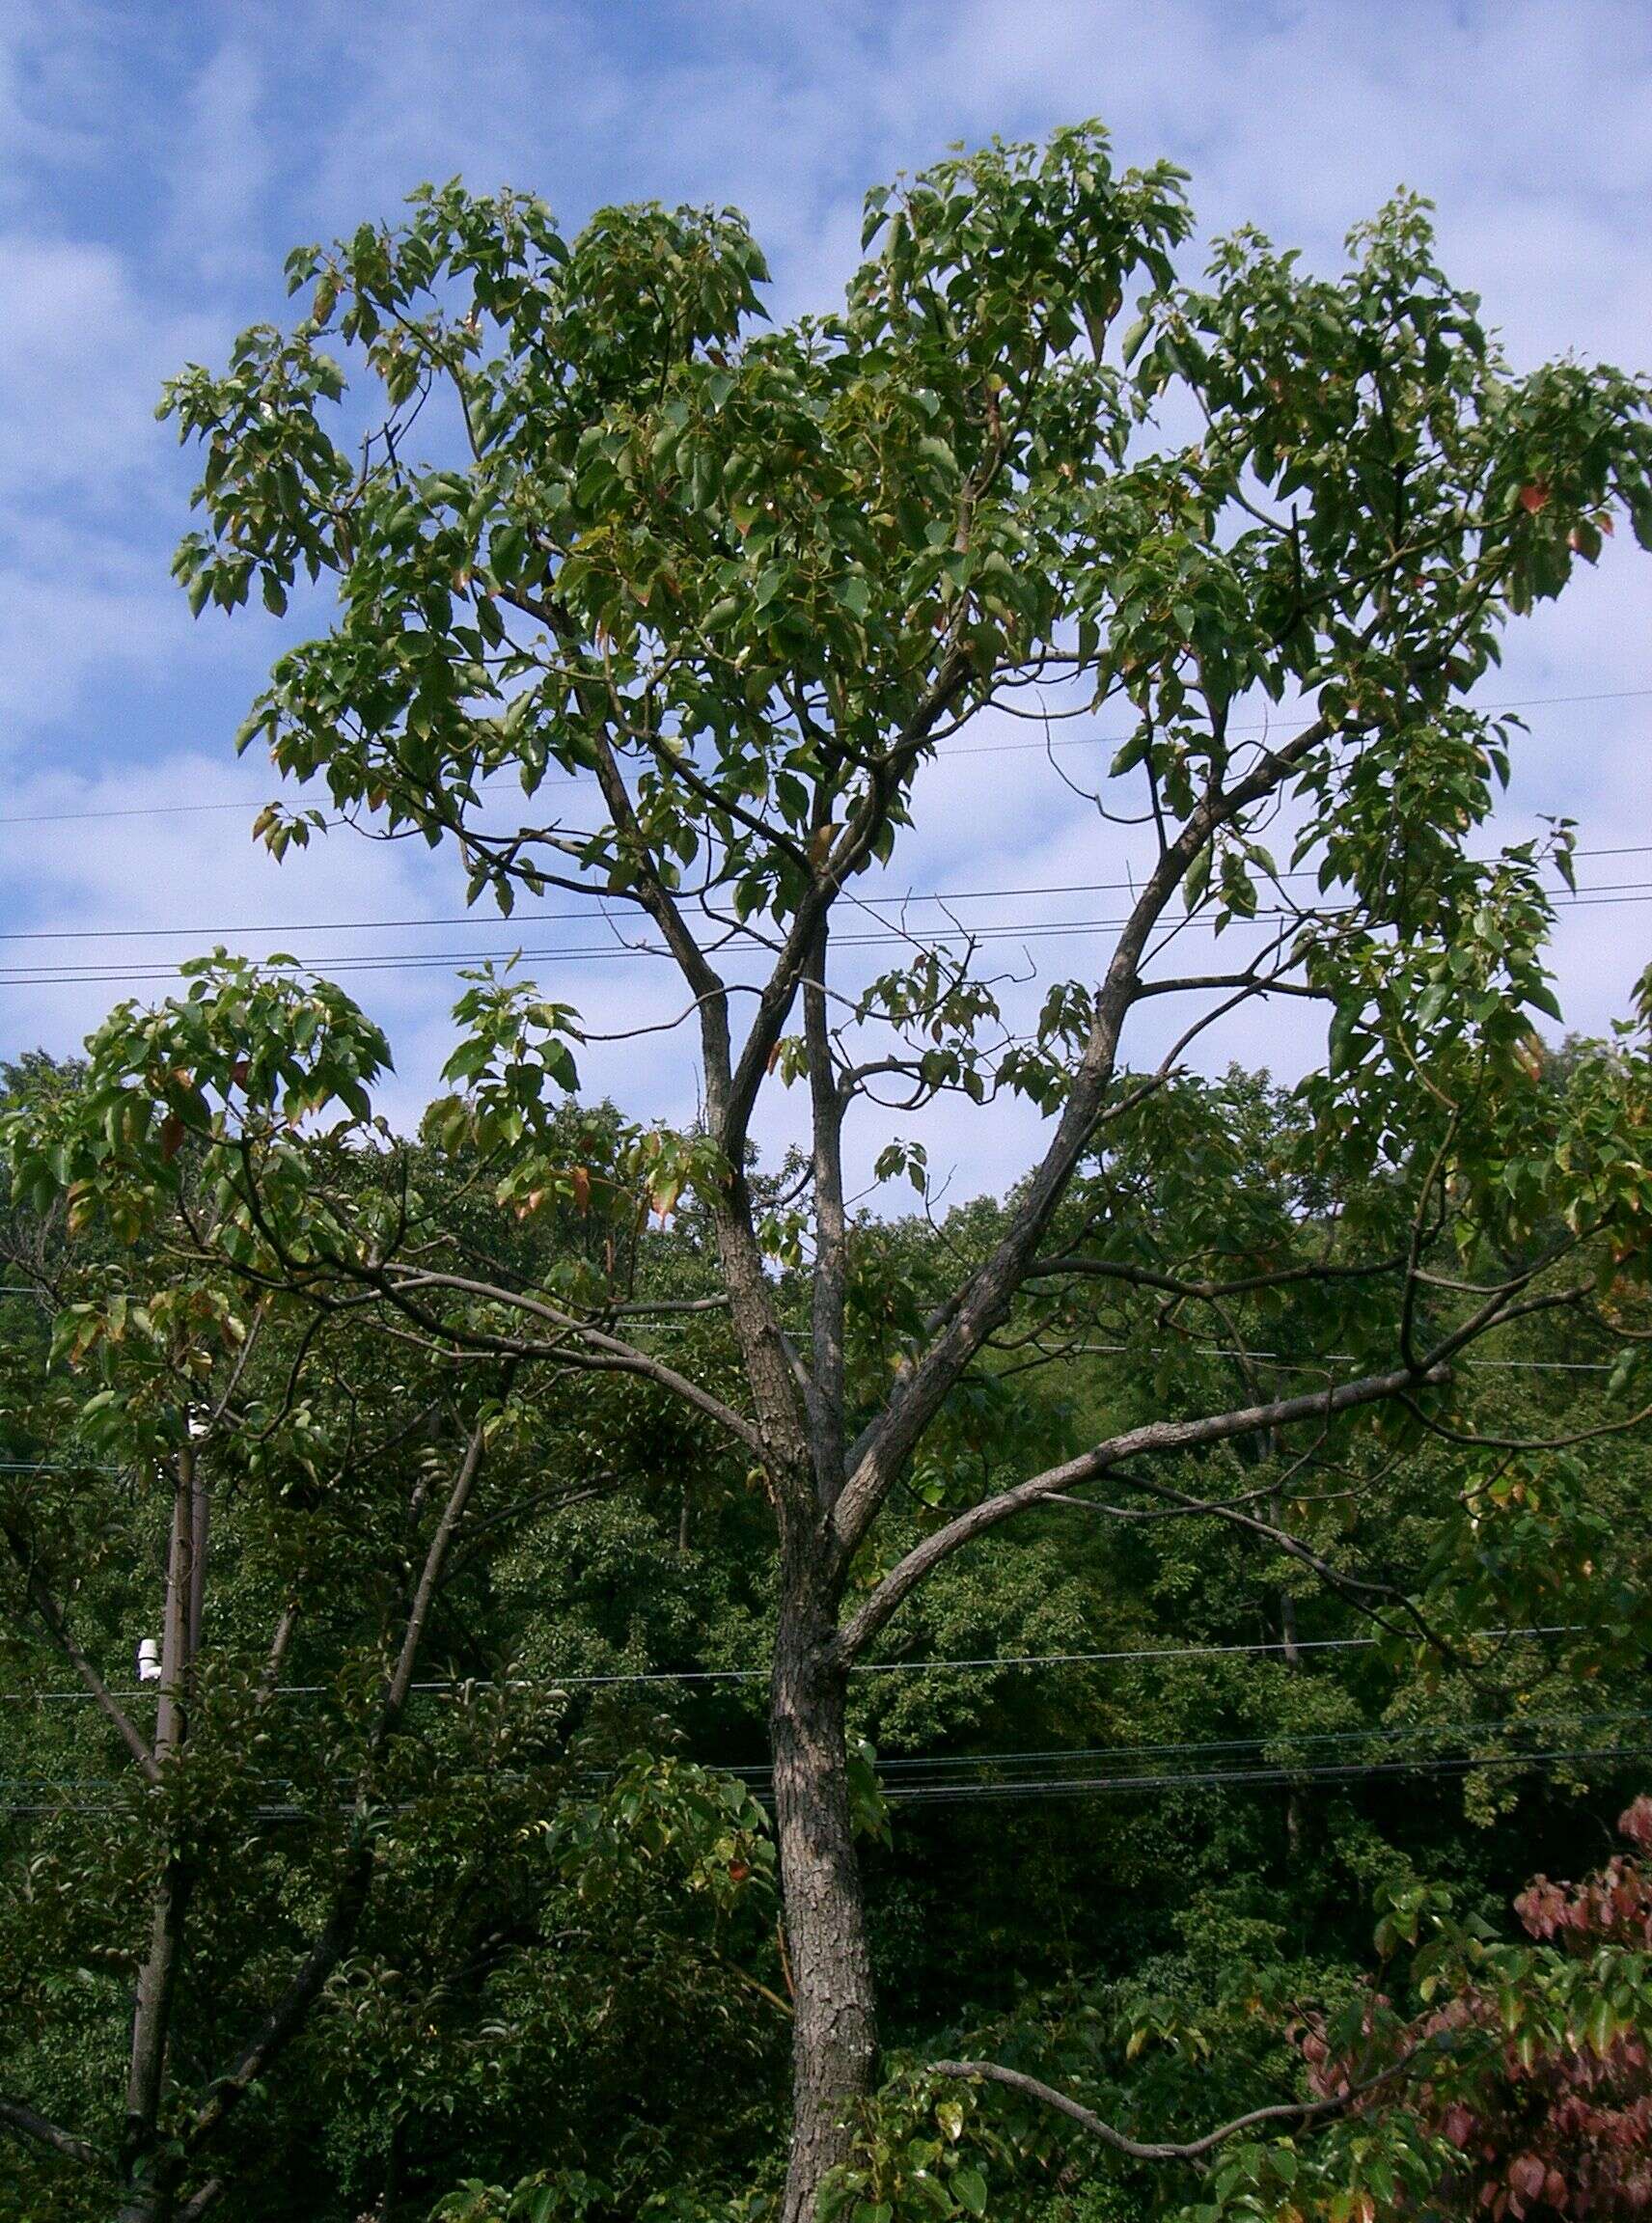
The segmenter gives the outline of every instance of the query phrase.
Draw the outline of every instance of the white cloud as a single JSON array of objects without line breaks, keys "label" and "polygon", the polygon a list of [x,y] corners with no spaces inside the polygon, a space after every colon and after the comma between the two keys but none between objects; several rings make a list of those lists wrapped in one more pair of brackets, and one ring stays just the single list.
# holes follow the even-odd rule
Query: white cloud
[{"label": "white cloud", "polygon": [[0,480],[9,502],[69,492],[97,507],[109,507],[127,491],[133,479],[151,473],[173,440],[153,420],[161,380],[195,346],[206,346],[216,335],[212,327],[176,306],[158,311],[135,287],[124,258],[107,244],[90,240],[39,236],[14,231],[0,236]]},{"label": "white cloud", "polygon": [[0,744],[14,752],[29,730],[71,719],[98,682],[129,680],[134,672],[160,672],[184,645],[175,595],[165,593],[126,553],[87,535],[72,565],[53,574],[0,559]]},{"label": "white cloud", "polygon": [[190,87],[181,129],[170,159],[173,203],[168,221],[168,259],[173,264],[198,269],[210,283],[227,288],[245,287],[258,258],[262,232],[262,202],[271,177],[273,158],[262,117],[263,71],[246,39],[234,36],[210,54]]},{"label": "white cloud", "polygon": [[106,11],[84,0],[4,0],[0,16],[0,207],[39,206],[41,170],[62,172],[93,158],[121,113],[111,71]]}]

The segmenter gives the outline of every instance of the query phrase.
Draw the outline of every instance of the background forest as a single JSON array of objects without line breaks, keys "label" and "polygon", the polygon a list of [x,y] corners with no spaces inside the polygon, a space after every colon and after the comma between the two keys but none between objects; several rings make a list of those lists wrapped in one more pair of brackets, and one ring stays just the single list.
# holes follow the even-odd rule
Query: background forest
[{"label": "background forest", "polygon": [[[430,1606],[414,1685],[376,1789],[372,1900],[300,2034],[238,2116],[219,2155],[226,2219],[501,2216],[609,2219],[746,2213],[782,2153],[790,2001],[767,1824],[764,1705],[773,1564],[754,1479],[671,1398],[632,1380],[460,1365],[359,1328],[167,1272],[165,1228],[134,1253],[19,1208],[6,1230],[5,1423],[3,2083],[90,2131],[122,2084],[146,1907],[170,1847],[187,1846],[191,1901],[173,2010],[172,2076],[203,2077],[266,2010],[330,1903],[387,1650],[394,1650],[447,1473],[480,1419],[488,1462]],[[1540,1459],[1463,1451],[1398,1418],[1311,1469],[1278,1448],[1227,1447],[1164,1467],[1167,1482],[1289,1510],[1313,1565],[1215,1521],[1097,1519],[1073,1499],[1016,1531],[990,1569],[955,1558],[852,1688],[862,1852],[892,2060],[981,2050],[1063,2085],[1148,2138],[1275,2100],[1301,2076],[1309,2018],[1364,1997],[1385,1911],[1389,1945],[1431,1917],[1516,1938],[1511,1902],[1539,1869],[1575,1878],[1612,1854],[1615,1815],[1652,1775],[1645,1672],[1647,1449],[1620,1435]],[[1236,1305],[1225,1349],[1123,1290],[1106,1334],[1048,1364],[1032,1349],[988,1357],[950,1413],[895,1518],[895,1542],[920,1531],[948,1489],[1158,1413],[1198,1411],[1240,1382],[1310,1374],[1327,1357],[1323,1298]],[[1102,2153],[1040,2110],[962,2087],[898,2088],[863,2149],[897,2183],[853,2211],[1117,2219],[1180,2211],[1194,2179]],[[1237,1073],[1162,1104],[1115,1172],[1150,1221],[1195,1211],[1218,1163],[1257,1240],[1282,1206],[1336,1212],[1282,1181],[1291,1105],[1263,1079]],[[159,1634],[173,1497],[154,1457],[190,1441],[215,1472],[200,1674],[186,1740],[157,1797],[64,1654],[83,1646],[148,1735],[157,1700],[129,1677],[140,1639]],[[853,1374],[875,1384],[935,1287],[993,1238],[998,1206],[863,1224],[851,1307]],[[1611,1410],[1598,1337],[1541,1321],[1500,1337],[1475,1381],[1474,1413],[1487,1432],[1556,1436]],[[573,1204],[526,1225],[491,1207],[471,1166],[421,1144],[400,1165],[446,1225],[534,1278],[608,1235]],[[715,1287],[701,1214],[635,1223],[634,1286],[668,1306]],[[7,2153],[7,2215],[92,2223],[107,2197],[69,2159],[21,2144]],[[732,1363],[720,1312],[660,1312],[706,1380]],[[1516,2090],[1508,2124],[1481,2123],[1496,2182],[1528,2150],[1544,2109]],[[87,1088],[84,1072],[32,1059],[6,1077],[12,1111]]]}]

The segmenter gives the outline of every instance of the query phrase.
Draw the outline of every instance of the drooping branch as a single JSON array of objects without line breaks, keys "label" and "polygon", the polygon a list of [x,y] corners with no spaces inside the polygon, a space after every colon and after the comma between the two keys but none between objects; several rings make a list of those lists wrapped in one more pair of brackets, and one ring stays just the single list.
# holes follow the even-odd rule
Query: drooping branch
[{"label": "drooping branch", "polygon": [[[753,1449],[760,1449],[760,1438],[752,1421],[665,1361],[531,1294],[444,1272],[417,1269],[399,1272],[379,1270],[367,1277],[392,1301],[432,1333],[508,1356],[550,1358],[587,1370],[629,1373],[647,1381],[686,1402]],[[419,1291],[449,1291],[521,1312],[558,1329],[561,1338],[555,1345],[513,1348],[509,1338],[454,1330],[413,1300]]]},{"label": "drooping branch", "polygon": [[1652,1403],[1647,1403],[1619,1417],[1551,1436],[1539,1437],[1510,1437],[1457,1429],[1421,1410],[1413,1400],[1406,1400],[1408,1410],[1423,1428],[1444,1441],[1474,1449],[1531,1453],[1569,1449],[1584,1443],[1635,1431],[1652,1419]]},{"label": "drooping branch", "polygon": [[856,1657],[884,1626],[901,1603],[943,1560],[971,1540],[1032,1506],[1101,1476],[1128,1460],[1194,1449],[1310,1420],[1320,1420],[1413,1390],[1421,1383],[1445,1379],[1446,1368],[1437,1364],[1420,1373],[1403,1368],[1287,1398],[1191,1419],[1151,1422],[1118,1434],[1080,1455],[986,1498],[953,1518],[908,1551],[881,1580],[842,1631],[839,1644],[845,1660]]},{"label": "drooping branch", "polygon": [[[1441,1336],[1430,1351],[1403,1367],[1292,1397],[1191,1419],[1153,1422],[1113,1438],[1075,1458],[977,1502],[926,1537],[889,1571],[843,1630],[839,1639],[844,1658],[853,1658],[887,1622],[901,1602],[953,1551],[1021,1511],[1098,1478],[1129,1459],[1198,1448],[1249,1435],[1269,1434],[1307,1420],[1326,1421],[1337,1413],[1392,1398],[1420,1414],[1415,1396],[1420,1386],[1447,1379],[1452,1361],[1486,1331],[1535,1314],[1576,1305],[1587,1293],[1587,1286],[1520,1295],[1582,1239],[1571,1234],[1490,1292],[1469,1317]],[[1293,1556],[1308,1550],[1297,1544]]]},{"label": "drooping branch", "polygon": [[1341,2093],[1311,2101],[1276,2103],[1253,2109],[1189,2141],[1143,2141],[1131,2137],[1058,2088],[1023,2072],[991,2062],[941,2060],[928,2065],[930,2074],[955,2079],[990,2081],[1042,2103],[1079,2125],[1101,2143],[1128,2158],[1148,2161],[1186,2161],[1201,2159],[1239,2134],[1269,2125],[1308,2125],[1333,2119],[1394,2077],[1411,2063],[1418,2048],[1412,2048],[1377,2075]]},{"label": "drooping branch", "polygon": [[[1395,1585],[1351,1577],[1332,1564],[1275,1519],[1264,1519],[1243,1504],[1203,1498],[1145,1476],[1134,1474],[1119,1477],[1128,1487],[1157,1499],[1164,1514],[1200,1520],[1213,1520],[1240,1529],[1267,1543],[1307,1569],[1378,1625],[1394,1634],[1399,1633],[1369,1601],[1382,1598],[1405,1614],[1428,1641],[1443,1651],[1449,1649],[1422,1619],[1414,1604]],[[1122,1510],[1062,1493],[1054,1493],[1043,1501],[1114,1516]]]}]

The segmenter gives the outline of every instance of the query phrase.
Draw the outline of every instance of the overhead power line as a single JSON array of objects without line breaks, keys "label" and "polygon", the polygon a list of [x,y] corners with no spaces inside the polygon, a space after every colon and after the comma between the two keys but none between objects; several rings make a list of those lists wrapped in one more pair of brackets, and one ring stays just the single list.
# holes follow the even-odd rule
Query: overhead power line
[{"label": "overhead power line", "polygon": [[[1571,1712],[1372,1723],[1333,1731],[1301,1730],[1281,1724],[1263,1736],[1221,1740],[1185,1739],[1085,1747],[1027,1747],[978,1752],[954,1741],[940,1748],[917,1755],[880,1755],[875,1763],[879,1778],[951,1769],[1071,1768],[1105,1762],[1181,1755],[1212,1757],[1288,1746],[1294,1751],[1346,1746],[1360,1742],[1402,1743],[1409,1739],[1455,1741],[1501,1737],[1511,1731],[1559,1730],[1578,1735],[1652,1721],[1652,1713],[1644,1709],[1583,1713]],[[95,1788],[98,1778],[27,1776],[0,1777],[0,1788]],[[723,1773],[741,1778],[768,1778],[773,1763],[763,1762],[702,1762]],[[453,1780],[499,1772],[487,1765],[442,1770]],[[588,1764],[578,1770],[582,1780],[609,1780],[615,1770]],[[291,1778],[259,1777],[266,1787],[291,1789]]]},{"label": "overhead power line", "polygon": [[[0,814],[0,827],[133,818],[145,816],[183,816],[256,810],[262,806],[252,798],[206,804],[162,804],[114,807],[98,810]],[[939,754],[940,762],[950,756],[1015,754],[1121,745],[1130,736],[1122,733],[1056,736],[1048,740],[1005,742],[963,743]],[[1469,708],[1493,714],[1528,708],[1569,706],[1652,698],[1652,686],[1626,689],[1506,700],[1499,702],[1469,704]],[[1274,719],[1228,726],[1228,734],[1266,733],[1280,721]],[[579,776],[551,776],[541,786],[584,784]],[[480,783],[484,787],[497,782],[517,785],[513,774],[503,773]]]},{"label": "overhead power line", "polygon": [[[665,943],[638,940],[596,946],[517,946],[511,948],[337,955],[306,969],[329,974],[451,972],[488,962],[505,963],[520,958],[566,963],[625,961],[671,956]],[[1091,919],[1001,923],[926,930],[886,929],[838,935],[835,946],[840,949],[1070,939],[1117,930],[1128,922],[1123,917]],[[147,983],[179,978],[178,966],[130,967],[111,966],[0,969],[0,986]],[[1640,904],[1652,899],[1652,883],[1631,883],[1611,892],[1589,892],[1556,896],[1561,911]],[[1288,906],[1264,906],[1239,924],[1269,924],[1300,916]],[[1217,916],[1195,914],[1174,922],[1177,930],[1214,928]],[[1319,917],[1340,916],[1347,906],[1336,906]]]},{"label": "overhead power line", "polygon": [[[1463,705],[1471,710],[1494,715],[1527,708],[1579,705],[1652,698],[1652,688],[1639,688],[1507,700],[1498,702],[1471,702]],[[1015,743],[959,743],[947,755],[1004,754],[1091,746],[1119,747],[1132,735],[1121,733],[1063,736]],[[1271,718],[1227,725],[1225,733],[1245,735],[1266,734],[1287,721],[1283,711]],[[1014,714],[1031,720],[1037,714],[1020,711]]]},{"label": "overhead power line", "polygon": [[[848,1671],[852,1677],[992,1670],[1016,1670],[1085,1664],[1158,1663],[1374,1649],[1381,1639],[1361,1636],[1186,1646],[1142,1647],[1097,1651],[853,1662]],[[767,1681],[771,1669],[764,1666],[556,1674],[504,1679],[504,1688],[551,1692],[574,1688]],[[1499,1642],[1582,1633],[1579,1624],[1498,1627],[1472,1633],[1476,1637]],[[503,1687],[493,1678],[443,1678],[415,1682],[410,1688],[425,1695],[467,1689],[489,1690]],[[12,1703],[90,1702],[92,1692],[77,1688],[28,1693],[0,1693]],[[278,1696],[330,1695],[331,1684],[280,1685]],[[123,1701],[155,1697],[155,1686],[114,1692]]]},{"label": "overhead power line", "polygon": [[[1257,1766],[1131,1773],[1115,1776],[1056,1777],[998,1784],[969,1780],[922,1785],[891,1785],[885,1794],[890,1804],[920,1806],[979,1802],[1008,1804],[1039,1799],[1232,1788],[1302,1787],[1318,1783],[1356,1785],[1371,1779],[1456,1777],[1490,1770],[1542,1774],[1562,1767],[1611,1769],[1652,1758],[1652,1746],[1610,1746],[1486,1755],[1464,1755],[1359,1763]],[[131,1810],[107,1800],[16,1802],[0,1805],[0,1814],[57,1818],[68,1815],[108,1818]],[[255,1808],[254,1818],[262,1823],[303,1823],[317,1820],[315,1810],[289,1804]],[[352,1808],[341,1803],[337,1812],[347,1814]],[[405,1801],[392,1811],[407,1811]]]},{"label": "overhead power line", "polygon": [[[1182,1740],[1088,1747],[1062,1747],[977,1753],[955,1746],[916,1756],[879,1756],[875,1768],[881,1781],[917,1781],[944,1770],[970,1770],[958,1781],[974,1781],[977,1770],[991,1770],[1012,1783],[1028,1769],[1044,1777],[1056,1772],[1083,1781],[1085,1770],[1124,1762],[1186,1756],[1224,1762],[1241,1753],[1265,1753],[1288,1746],[1293,1755],[1341,1750],[1358,1743],[1396,1744],[1411,1739],[1451,1743],[1501,1737],[1512,1731],[1558,1731],[1579,1735],[1652,1722],[1652,1714],[1640,1709],[1580,1716],[1577,1713],[1464,1720],[1374,1724],[1334,1732],[1303,1732],[1280,1726],[1265,1736],[1225,1740]],[[767,1781],[772,1773],[770,1763],[722,1764],[719,1771],[753,1781]],[[1293,1768],[1319,1764],[1308,1758],[1269,1760],[1268,1765]],[[1438,1752],[1418,1755],[1424,1758],[1447,1757]]]},{"label": "overhead power line", "polygon": [[[1296,1771],[1321,1765],[1351,1765],[1337,1760],[1322,1763],[1302,1756],[1311,1751],[1344,1750],[1353,1743],[1393,1744],[1423,1738],[1455,1743],[1500,1738],[1510,1731],[1552,1731],[1576,1737],[1652,1722],[1652,1714],[1640,1709],[1582,1715],[1575,1713],[1497,1719],[1366,1725],[1359,1729],[1314,1734],[1280,1728],[1264,1737],[1212,1741],[1185,1740],[1083,1748],[1065,1747],[977,1753],[954,1744],[921,1755],[877,1758],[875,1772],[884,1788],[950,1789],[989,1781],[996,1787],[1014,1788],[1031,1769],[1039,1782],[1051,1779],[1081,1784],[1095,1780],[1095,1765],[1186,1757],[1226,1765],[1238,1753],[1270,1753],[1290,1746],[1290,1756],[1266,1759],[1258,1765]],[[102,1777],[22,1774],[0,1777],[0,1791],[95,1791],[104,1786]],[[772,1788],[773,1762],[706,1762],[701,1764],[756,1788]],[[522,1782],[525,1770],[463,1766],[440,1769],[446,1783],[491,1777]],[[583,1766],[575,1771],[580,1782],[597,1786],[614,1780],[613,1767]],[[1497,1752],[1473,1755],[1473,1762],[1527,1758],[1522,1750],[1501,1747]],[[264,1775],[256,1780],[265,1790],[293,1790],[293,1778]],[[1425,1764],[1458,1756],[1433,1751],[1409,1756]]]},{"label": "overhead power line", "polygon": [[922,1805],[973,1802],[1011,1803],[1032,1799],[1235,1787],[1290,1787],[1317,1783],[1358,1784],[1374,1778],[1459,1776],[1487,1770],[1546,1772],[1564,1766],[1617,1766],[1652,1757],[1652,1746],[1559,1749],[1530,1754],[1460,1755],[1427,1759],[1232,1768],[1034,1780],[1002,1784],[968,1782],[950,1784],[892,1786],[886,1795],[891,1804]]},{"label": "overhead power line", "polygon": [[[500,927],[497,914],[473,910],[461,914],[188,926],[71,927],[0,929],[0,942],[34,943],[178,940],[210,941],[216,938],[273,937],[462,926]],[[856,906],[873,913],[911,904],[943,905],[992,900],[1135,892],[1139,883],[1128,879],[1060,884],[1034,884],[973,890],[910,891],[887,895],[857,893]],[[515,915],[523,924],[599,923],[603,891],[593,891],[590,900],[576,909],[527,910]],[[1578,860],[1652,855],[1652,843],[1574,850]],[[1645,892],[1648,882],[1608,883],[1580,892]],[[1280,881],[1317,878],[1314,869],[1306,867],[1270,876]],[[702,913],[702,899],[685,896],[681,907]]]}]

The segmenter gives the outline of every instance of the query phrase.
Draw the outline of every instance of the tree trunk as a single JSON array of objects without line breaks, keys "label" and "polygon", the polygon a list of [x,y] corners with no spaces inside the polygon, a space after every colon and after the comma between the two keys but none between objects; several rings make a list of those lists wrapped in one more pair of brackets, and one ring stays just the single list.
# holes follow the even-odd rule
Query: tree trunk
[{"label": "tree trunk", "polygon": [[849,2108],[871,2088],[875,2050],[875,2003],[851,1820],[846,1763],[844,1672],[831,1656],[834,1628],[824,1612],[783,1608],[770,1699],[777,1832],[794,2001],[794,2102],[788,2177],[779,2223],[811,2223],[824,2174],[849,2156]]},{"label": "tree trunk", "polygon": [[[138,1975],[130,2047],[122,2167],[132,2196],[122,2211],[122,2223],[162,2223],[172,2205],[167,2191],[151,2179],[190,1872],[180,1846],[169,1846],[152,1902],[151,1942]],[[155,1763],[162,1769],[185,1742],[195,1646],[203,1610],[206,1521],[205,1482],[191,1447],[177,1454],[175,1500],[168,1552],[159,1692],[153,1748]]]}]

